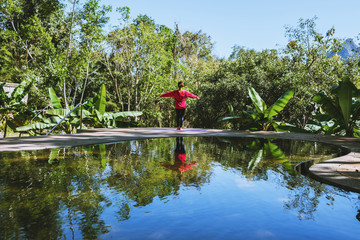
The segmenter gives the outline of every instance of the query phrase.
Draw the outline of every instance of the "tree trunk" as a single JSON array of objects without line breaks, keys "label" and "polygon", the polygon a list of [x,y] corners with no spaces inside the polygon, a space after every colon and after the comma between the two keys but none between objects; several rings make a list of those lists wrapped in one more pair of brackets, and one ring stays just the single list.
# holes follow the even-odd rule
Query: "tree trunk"
[{"label": "tree trunk", "polygon": [[[75,7],[77,2],[77,0],[74,0],[73,6],[71,19],[70,26],[69,40],[66,55],[65,69],[67,69],[68,63],[69,54],[71,46],[72,34],[72,28],[75,11]],[[63,85],[63,92],[65,108],[68,109],[69,109],[68,102],[67,104],[66,89],[66,76],[64,76]]]},{"label": "tree trunk", "polygon": [[128,90],[128,111],[130,111],[131,101],[131,91],[130,93],[131,89],[130,87]]},{"label": "tree trunk", "polygon": [[3,138],[6,138],[7,132],[7,118],[5,118],[5,125],[4,130],[4,134]]},{"label": "tree trunk", "polygon": [[83,89],[81,96],[80,103],[80,129],[82,129],[82,108],[83,98],[87,83],[89,75],[89,68],[90,56],[87,62],[86,75],[86,77]]}]

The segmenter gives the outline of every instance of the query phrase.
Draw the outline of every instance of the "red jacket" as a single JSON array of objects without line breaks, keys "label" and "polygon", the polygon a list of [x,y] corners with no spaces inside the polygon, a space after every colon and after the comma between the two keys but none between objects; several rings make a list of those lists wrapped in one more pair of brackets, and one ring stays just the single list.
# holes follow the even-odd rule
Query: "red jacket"
[{"label": "red jacket", "polygon": [[191,164],[186,164],[186,153],[175,153],[175,159],[174,164],[170,165],[171,164],[165,164],[161,166],[163,166],[174,171],[178,171],[183,172],[190,170],[195,166],[197,165],[197,162],[189,163]]},{"label": "red jacket", "polygon": [[185,109],[186,107],[186,98],[188,97],[193,98],[197,98],[198,100],[198,96],[195,95],[185,90],[183,90],[180,92],[179,90],[175,90],[175,91],[165,93],[160,96],[161,97],[173,97],[175,100],[175,108],[178,109]]}]

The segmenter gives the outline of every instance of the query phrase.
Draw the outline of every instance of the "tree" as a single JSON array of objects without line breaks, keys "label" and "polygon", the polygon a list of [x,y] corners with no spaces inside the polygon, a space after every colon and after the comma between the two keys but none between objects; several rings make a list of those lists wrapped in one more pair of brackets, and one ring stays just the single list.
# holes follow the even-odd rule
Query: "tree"
[{"label": "tree", "polygon": [[298,104],[292,106],[290,110],[294,113],[292,118],[295,119],[295,123],[299,128],[304,128],[314,109],[312,102],[312,98],[314,94],[330,85],[331,86],[337,84],[343,76],[345,70],[344,68],[345,64],[336,56],[329,58],[328,55],[332,52],[337,52],[341,46],[340,41],[334,37],[335,32],[335,28],[330,28],[324,35],[316,30],[316,21],[317,17],[309,19],[300,19],[296,27],[286,26],[286,35],[290,41],[284,51],[289,61],[288,66],[288,74],[287,78],[291,78],[292,83],[300,97],[296,97]]},{"label": "tree", "polygon": [[[104,53],[104,62],[112,81],[109,91],[114,93],[122,110],[134,111],[151,109],[152,104],[157,95],[165,88],[169,85],[169,78],[171,62],[171,53],[168,47],[168,42],[172,33],[170,29],[164,26],[155,24],[153,20],[146,16],[140,16],[131,23],[122,27],[118,27],[108,35],[108,44],[110,54]],[[154,113],[158,109],[153,109]]]},{"label": "tree", "polygon": [[13,130],[25,123],[27,118],[34,114],[33,110],[27,107],[27,105],[22,101],[25,96],[29,93],[33,83],[31,81],[30,83],[23,81],[16,87],[9,97],[8,97],[6,92],[4,91],[3,87],[5,83],[0,84],[0,119],[2,123],[3,121],[4,127],[4,138],[6,138],[8,126]]}]

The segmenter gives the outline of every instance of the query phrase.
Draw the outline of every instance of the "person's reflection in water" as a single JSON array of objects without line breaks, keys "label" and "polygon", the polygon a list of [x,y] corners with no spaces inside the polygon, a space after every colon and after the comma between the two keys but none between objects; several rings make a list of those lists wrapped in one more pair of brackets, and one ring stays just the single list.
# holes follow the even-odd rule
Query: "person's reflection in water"
[{"label": "person's reflection in water", "polygon": [[196,163],[198,162],[189,163],[191,164],[186,164],[186,155],[185,148],[183,142],[183,137],[177,137],[176,140],[176,147],[174,152],[175,158],[174,164],[170,165],[171,164],[163,164],[163,166],[174,171],[178,171],[182,173],[191,169],[198,164]]}]

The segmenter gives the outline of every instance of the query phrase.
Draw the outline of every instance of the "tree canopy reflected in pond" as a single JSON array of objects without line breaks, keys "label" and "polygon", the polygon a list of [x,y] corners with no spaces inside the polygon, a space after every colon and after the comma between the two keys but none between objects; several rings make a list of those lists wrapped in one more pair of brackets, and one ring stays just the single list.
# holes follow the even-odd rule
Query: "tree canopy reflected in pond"
[{"label": "tree canopy reflected in pond", "polygon": [[[39,151],[1,153],[0,170],[0,230],[3,239],[54,239],[73,238],[96,239],[123,235],[128,231],[136,236],[140,233],[130,227],[141,224],[141,220],[148,213],[158,213],[163,221],[167,221],[162,209],[169,212],[176,211],[165,207],[175,205],[178,198],[190,202],[195,198],[186,196],[197,193],[206,195],[209,191],[215,199],[219,188],[211,182],[221,183],[231,175],[244,177],[247,181],[261,184],[265,182],[275,186],[272,191],[282,193],[282,208],[291,213],[296,212],[298,220],[314,219],[319,204],[334,206],[338,197],[343,198],[352,203],[355,221],[358,209],[356,195],[317,182],[298,174],[293,168],[299,163],[311,159],[318,161],[341,154],[341,149],[316,143],[286,140],[223,138],[167,138],[123,142],[115,144],[87,146]],[[185,211],[181,208],[195,203],[187,203],[179,206],[178,212]],[[141,225],[145,232],[154,226]],[[206,216],[192,214],[196,218],[200,219]],[[123,234],[119,235],[114,229],[121,229]],[[206,207],[206,201],[197,203]],[[226,201],[236,201],[236,199],[226,199]],[[144,214],[140,209],[148,209]],[[271,196],[264,194],[263,199]],[[242,191],[237,188],[230,191]],[[128,229],[122,229],[129,223]],[[189,207],[185,209],[194,213]],[[246,204],[241,205],[246,209]]]}]

